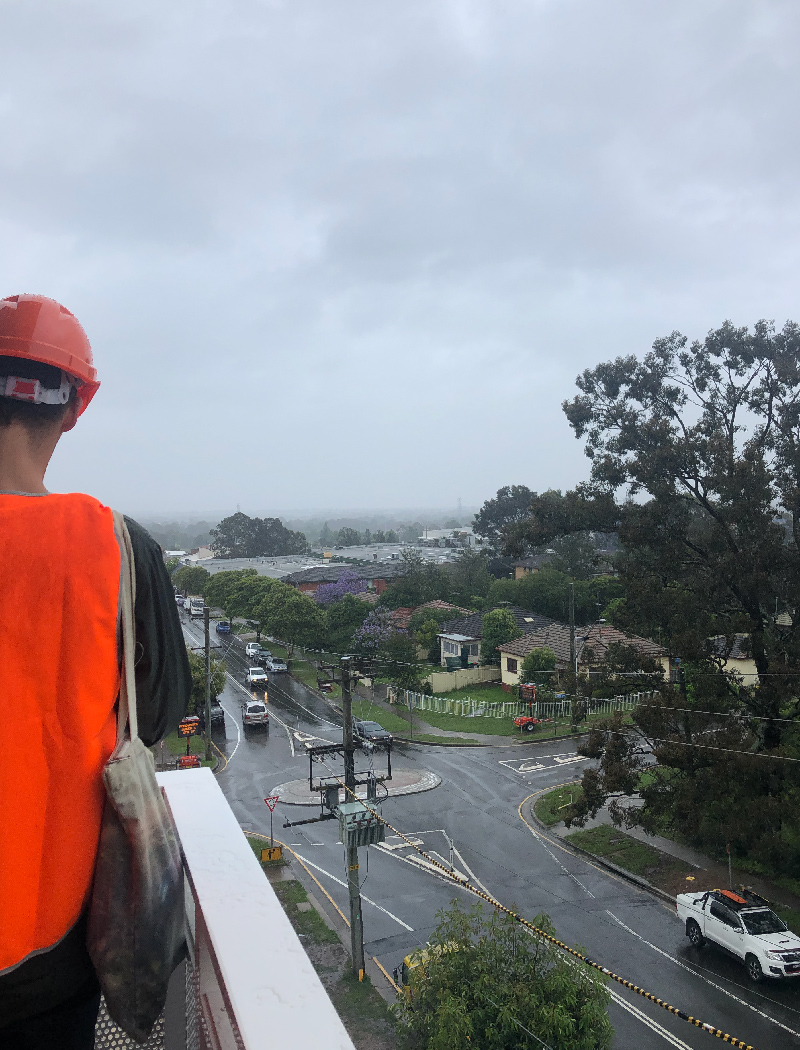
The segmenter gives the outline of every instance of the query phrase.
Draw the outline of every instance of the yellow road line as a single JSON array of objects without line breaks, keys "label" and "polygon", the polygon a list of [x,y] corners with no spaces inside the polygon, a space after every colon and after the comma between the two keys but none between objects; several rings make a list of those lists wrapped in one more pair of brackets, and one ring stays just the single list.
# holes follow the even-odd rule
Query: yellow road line
[{"label": "yellow road line", "polygon": [[393,979],[385,968],[374,955],[372,958],[376,965],[383,974],[387,980],[399,995],[401,992],[401,988]]}]

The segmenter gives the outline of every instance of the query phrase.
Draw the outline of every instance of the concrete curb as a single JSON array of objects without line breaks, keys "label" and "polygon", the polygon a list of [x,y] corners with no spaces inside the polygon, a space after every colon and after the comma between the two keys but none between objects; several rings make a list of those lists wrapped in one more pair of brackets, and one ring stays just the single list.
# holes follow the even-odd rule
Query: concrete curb
[{"label": "concrete curb", "polygon": [[441,740],[423,740],[416,738],[394,736],[393,737],[394,741],[415,745],[426,746],[467,747],[490,747],[496,745],[487,744],[476,741],[466,741],[462,742],[446,737],[441,738]]},{"label": "concrete curb", "polygon": [[[670,904],[675,905],[675,898],[651,884],[647,880],[628,871],[609,861],[590,852],[558,836],[558,842],[574,854],[590,859],[594,863],[643,890]],[[543,831],[550,833],[553,829],[540,820],[534,810],[534,802],[529,802],[527,807],[532,821]],[[554,790],[577,782],[571,780],[555,786],[548,790]]]}]

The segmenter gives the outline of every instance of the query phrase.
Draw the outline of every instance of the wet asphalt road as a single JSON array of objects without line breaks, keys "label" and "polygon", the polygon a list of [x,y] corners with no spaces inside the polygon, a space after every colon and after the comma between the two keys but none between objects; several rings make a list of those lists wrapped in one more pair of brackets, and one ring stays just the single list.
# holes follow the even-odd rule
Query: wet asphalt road
[{"label": "wet asphalt road", "polygon": [[[556,840],[532,831],[520,816],[519,805],[529,796],[578,776],[587,763],[564,741],[471,748],[396,744],[392,757],[395,768],[427,768],[442,777],[442,785],[431,791],[387,800],[381,805],[384,818],[438,859],[448,864],[452,840],[454,868],[529,919],[546,911],[564,942],[583,946],[590,957],[671,1004],[761,1050],[795,1050],[800,1043],[800,985],[749,982],[742,966],[710,946],[699,951],[690,946],[673,908],[565,850]],[[297,733],[335,742],[341,741],[341,721],[322,700],[287,675],[270,676],[271,733],[240,731],[239,703],[248,694],[239,683],[246,663],[240,646],[214,634],[215,643],[223,645],[231,677],[221,698],[227,725],[214,739],[229,761],[218,781],[243,828],[269,834],[269,813],[263,799],[280,783],[308,776],[309,762]],[[436,923],[436,913],[456,896],[469,906],[475,896],[419,866],[410,847],[361,850],[362,891],[366,954],[376,957],[390,972],[410,950],[425,944]],[[610,1016],[616,1032],[615,1049],[709,1047],[719,1041],[613,982]],[[317,816],[317,808],[277,805],[274,820],[275,835],[300,854],[345,914],[348,910],[344,856],[335,820],[283,830],[284,821]],[[191,645],[202,643],[202,628],[196,623],[183,625]],[[316,765],[317,773],[342,772],[334,757],[329,769]],[[357,754],[357,770],[366,771],[370,758]],[[386,758],[376,755],[375,768],[380,772]],[[387,847],[401,844],[387,831]]]}]

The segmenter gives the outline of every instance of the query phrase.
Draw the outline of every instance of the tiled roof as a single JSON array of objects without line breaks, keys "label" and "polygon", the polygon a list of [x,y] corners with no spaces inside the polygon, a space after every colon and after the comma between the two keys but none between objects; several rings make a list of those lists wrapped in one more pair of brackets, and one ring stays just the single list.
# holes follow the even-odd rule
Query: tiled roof
[{"label": "tiled roof", "polygon": [[455,613],[460,613],[465,616],[469,615],[470,610],[459,607],[439,599],[435,599],[418,606],[416,611],[422,609],[445,610],[451,610]]},{"label": "tiled roof", "polygon": [[403,630],[407,628],[410,622],[412,616],[415,610],[410,607],[401,607],[392,611],[390,614],[392,620],[398,628]]},{"label": "tiled roof", "polygon": [[733,636],[729,652],[727,639],[724,635],[717,636],[709,640],[715,654],[726,659],[741,660],[752,660],[752,648],[749,634],[737,634]]},{"label": "tiled roof", "polygon": [[[455,619],[442,624],[441,633],[455,633],[478,639],[482,638],[482,620],[489,610],[484,610],[463,618]],[[553,623],[552,619],[519,607],[509,606],[501,606],[497,608],[504,609],[512,613],[519,629],[525,634],[541,629]]]},{"label": "tiled roof", "polygon": [[[588,627],[577,627],[575,633],[576,654],[580,663],[585,663],[584,650],[591,653],[591,663],[602,663],[609,645],[620,643],[637,649],[641,655],[653,658],[667,656],[667,650],[650,640],[636,636],[627,635],[608,624],[595,624]],[[501,652],[513,657],[524,658],[532,649],[548,647],[554,651],[559,665],[568,666],[570,658],[570,630],[568,626],[552,622],[549,627],[525,635],[497,647]]]},{"label": "tiled roof", "polygon": [[[504,654],[522,659],[532,650],[546,647],[551,649],[555,653],[558,664],[565,667],[569,666],[570,652],[570,628],[555,622],[544,628],[524,635],[501,645],[497,648]],[[576,635],[576,648],[579,641]]]},{"label": "tiled roof", "polygon": [[608,624],[598,623],[579,630],[585,648],[591,649],[593,656],[593,662],[601,662],[605,655],[607,648],[613,644],[622,644],[635,648],[641,655],[653,658],[663,657],[667,655],[667,650],[651,640],[638,636],[628,635]]}]

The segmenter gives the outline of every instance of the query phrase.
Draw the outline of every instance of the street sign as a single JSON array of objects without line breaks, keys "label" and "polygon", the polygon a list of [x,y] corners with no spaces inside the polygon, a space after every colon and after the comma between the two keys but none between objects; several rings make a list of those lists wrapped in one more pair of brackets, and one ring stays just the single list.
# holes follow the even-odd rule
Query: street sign
[{"label": "street sign", "polygon": [[262,863],[268,862],[277,861],[282,859],[282,846],[274,846],[269,848],[265,848],[261,850],[261,859]]},{"label": "street sign", "polygon": [[195,755],[186,755],[178,757],[178,769],[198,768],[201,767],[201,762],[199,757]]},{"label": "street sign", "polygon": [[274,796],[263,799],[272,813],[274,810],[275,806],[280,800],[279,796]]},{"label": "street sign", "polygon": [[179,723],[178,730],[179,735],[183,737],[187,737],[195,735],[199,732],[200,724],[200,719],[196,716],[188,716]]}]

